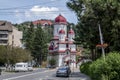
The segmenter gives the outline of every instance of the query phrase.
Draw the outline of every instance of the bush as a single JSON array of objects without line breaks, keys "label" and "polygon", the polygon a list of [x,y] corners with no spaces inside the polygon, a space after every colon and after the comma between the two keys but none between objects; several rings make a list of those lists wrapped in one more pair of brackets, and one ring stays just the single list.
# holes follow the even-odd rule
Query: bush
[{"label": "bush", "polygon": [[41,67],[46,67],[47,65],[47,61],[42,61],[42,63]]},{"label": "bush", "polygon": [[102,58],[99,59],[93,62],[91,62],[93,63],[89,65],[89,63],[83,64],[80,69],[83,69],[81,71],[86,74],[90,76],[92,80],[120,80],[120,53],[116,52],[111,52],[113,53],[109,53],[105,58],[105,60]]},{"label": "bush", "polygon": [[86,74],[89,75],[89,71],[90,73],[89,68],[89,67],[92,62],[85,62],[87,63],[82,63],[80,66],[80,70],[81,72]]},{"label": "bush", "polygon": [[55,66],[56,64],[56,60],[55,59],[51,59],[50,61],[49,59],[49,63],[51,66]]}]

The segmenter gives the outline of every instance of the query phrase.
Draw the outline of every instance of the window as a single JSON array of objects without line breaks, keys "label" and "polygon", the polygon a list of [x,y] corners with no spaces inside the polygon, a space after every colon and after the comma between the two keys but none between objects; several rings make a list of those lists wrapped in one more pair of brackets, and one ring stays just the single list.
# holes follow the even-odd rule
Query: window
[{"label": "window", "polygon": [[22,65],[16,65],[16,67],[22,67]]},{"label": "window", "polygon": [[7,40],[0,40],[0,43],[7,43]]},{"label": "window", "polygon": [[0,38],[7,38],[9,36],[6,34],[0,34]]}]

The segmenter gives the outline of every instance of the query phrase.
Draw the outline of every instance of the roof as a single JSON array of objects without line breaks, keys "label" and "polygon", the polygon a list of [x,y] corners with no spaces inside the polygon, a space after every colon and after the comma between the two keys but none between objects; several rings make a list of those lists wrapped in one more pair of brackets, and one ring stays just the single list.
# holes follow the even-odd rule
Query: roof
[{"label": "roof", "polygon": [[65,34],[65,32],[62,28],[59,32],[59,34]]},{"label": "roof", "polygon": [[53,25],[53,22],[50,20],[37,20],[32,22],[34,23],[32,24],[37,25],[37,24],[44,25],[49,25],[49,26]]},{"label": "roof", "polygon": [[74,32],[71,28],[68,33],[70,34],[74,34]]},{"label": "roof", "polygon": [[4,21],[0,21],[0,30],[3,30],[12,31],[12,24],[10,22]]},{"label": "roof", "polygon": [[60,24],[67,24],[67,22],[65,18],[65,16],[64,18],[61,14],[55,18],[55,23]]}]

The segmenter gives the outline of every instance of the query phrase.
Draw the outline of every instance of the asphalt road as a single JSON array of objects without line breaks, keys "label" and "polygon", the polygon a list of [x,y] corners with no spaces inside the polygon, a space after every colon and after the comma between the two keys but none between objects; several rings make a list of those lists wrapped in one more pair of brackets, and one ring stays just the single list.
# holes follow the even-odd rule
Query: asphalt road
[{"label": "asphalt road", "polygon": [[56,77],[55,72],[56,74],[56,69],[38,69],[36,70],[35,70],[31,72],[24,72],[10,73],[2,73],[2,75],[0,75],[0,80],[90,80],[89,77],[85,76],[87,75],[81,74],[78,70],[74,70],[74,72],[69,76],[71,77]]}]

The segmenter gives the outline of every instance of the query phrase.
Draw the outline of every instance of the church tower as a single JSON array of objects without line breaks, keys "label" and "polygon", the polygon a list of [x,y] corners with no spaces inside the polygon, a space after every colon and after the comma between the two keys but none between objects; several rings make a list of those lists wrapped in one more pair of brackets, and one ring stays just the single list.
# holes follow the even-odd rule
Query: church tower
[{"label": "church tower", "polygon": [[50,43],[49,48],[49,60],[53,58],[55,59],[57,63],[56,66],[60,67],[58,66],[68,65],[74,67],[76,64],[76,46],[73,42],[75,41],[73,39],[75,38],[75,34],[71,27],[69,31],[67,31],[67,20],[61,15],[60,15],[56,17],[54,23],[54,30],[53,34],[54,36]]}]

